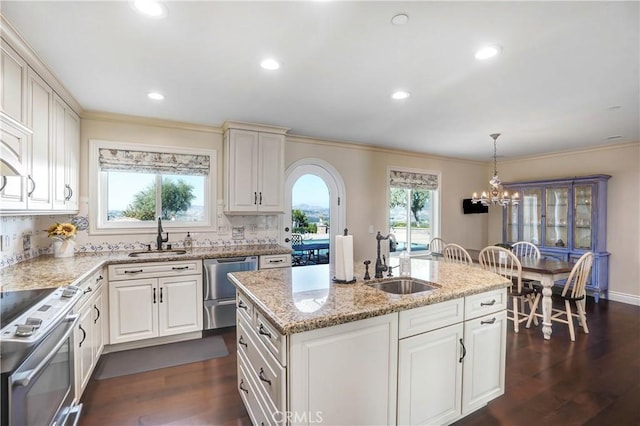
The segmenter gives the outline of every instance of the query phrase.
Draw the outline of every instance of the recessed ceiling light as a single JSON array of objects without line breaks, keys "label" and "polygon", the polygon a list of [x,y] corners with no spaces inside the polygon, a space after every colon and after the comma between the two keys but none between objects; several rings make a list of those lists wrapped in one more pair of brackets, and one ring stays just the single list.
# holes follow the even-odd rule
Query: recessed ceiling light
[{"label": "recessed ceiling light", "polygon": [[494,45],[489,45],[485,46],[478,50],[475,54],[475,58],[479,60],[483,60],[491,58],[503,52],[501,46],[493,44]]},{"label": "recessed ceiling light", "polygon": [[149,99],[156,100],[161,100],[165,99],[165,96],[162,94],[158,92],[151,92],[147,95]]},{"label": "recessed ceiling light", "polygon": [[392,99],[397,100],[402,100],[406,99],[410,97],[410,93],[405,91],[395,91],[391,96]]},{"label": "recessed ceiling light", "polygon": [[409,19],[408,15],[403,13],[396,15],[392,17],[391,22],[395,25],[403,25],[407,23]]},{"label": "recessed ceiling light", "polygon": [[262,68],[269,70],[276,70],[280,68],[280,66],[279,62],[274,59],[269,58],[264,60],[260,64]]},{"label": "recessed ceiling light", "polygon": [[133,0],[131,3],[133,8],[138,12],[146,16],[156,18],[161,18],[166,16],[167,12],[166,6],[159,2],[155,0]]}]

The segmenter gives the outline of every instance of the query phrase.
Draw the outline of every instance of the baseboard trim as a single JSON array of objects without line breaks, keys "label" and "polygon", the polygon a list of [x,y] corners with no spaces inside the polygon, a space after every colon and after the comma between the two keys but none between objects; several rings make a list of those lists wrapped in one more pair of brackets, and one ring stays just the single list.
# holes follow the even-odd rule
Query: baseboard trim
[{"label": "baseboard trim", "polygon": [[198,331],[196,332],[191,332],[182,334],[146,339],[135,341],[109,345],[105,345],[103,352],[103,354],[122,351],[124,350],[135,349],[158,345],[202,338],[202,331]]},{"label": "baseboard trim", "polygon": [[640,296],[618,292],[608,291],[607,294],[607,299],[609,300],[623,303],[638,306],[640,306]]}]

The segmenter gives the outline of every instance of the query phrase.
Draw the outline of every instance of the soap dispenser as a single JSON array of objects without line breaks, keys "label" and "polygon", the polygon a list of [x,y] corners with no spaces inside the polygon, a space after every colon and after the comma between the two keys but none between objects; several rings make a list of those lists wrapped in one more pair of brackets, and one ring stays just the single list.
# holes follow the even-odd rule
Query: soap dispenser
[{"label": "soap dispenser", "polygon": [[399,265],[400,273],[399,271],[400,276],[410,276],[411,274],[411,261],[409,253],[405,250],[400,254],[399,259]]},{"label": "soap dispenser", "polygon": [[189,232],[188,232],[186,237],[184,241],[184,247],[187,252],[191,253],[193,250],[193,240]]}]

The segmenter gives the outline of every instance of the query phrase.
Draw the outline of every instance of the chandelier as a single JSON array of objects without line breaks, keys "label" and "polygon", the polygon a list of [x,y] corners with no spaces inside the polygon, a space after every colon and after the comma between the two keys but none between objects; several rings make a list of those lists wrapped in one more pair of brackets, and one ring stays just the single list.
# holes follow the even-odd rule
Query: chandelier
[{"label": "chandelier", "polygon": [[498,177],[497,166],[497,153],[496,155],[497,147],[497,139],[500,135],[500,133],[495,133],[490,135],[494,143],[494,153],[493,157],[494,161],[494,169],[493,176],[489,182],[490,186],[489,192],[483,191],[480,197],[474,192],[472,196],[472,203],[476,204],[480,203],[485,206],[494,205],[498,205],[505,207],[510,204],[516,206],[519,204],[519,196],[517,192],[511,197],[502,187],[500,178]]}]

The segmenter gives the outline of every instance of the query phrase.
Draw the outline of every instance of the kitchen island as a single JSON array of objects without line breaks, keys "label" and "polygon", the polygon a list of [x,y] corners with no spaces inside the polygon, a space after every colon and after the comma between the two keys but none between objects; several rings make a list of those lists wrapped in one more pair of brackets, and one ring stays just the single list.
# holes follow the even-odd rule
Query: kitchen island
[{"label": "kitchen island", "polygon": [[357,268],[355,284],[334,284],[330,265],[235,273],[229,275],[237,290],[238,389],[254,424],[447,424],[467,415],[504,393],[504,380],[506,345],[506,287],[510,284],[507,279],[476,268],[428,260],[413,259],[411,277],[435,284],[437,288],[431,291],[404,295],[391,294],[366,285],[380,280],[363,281],[364,269]]}]

